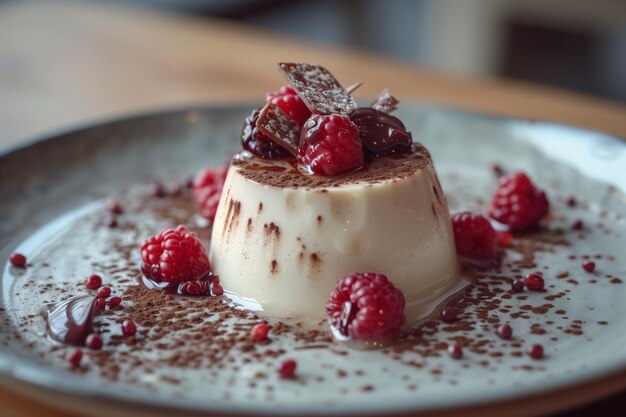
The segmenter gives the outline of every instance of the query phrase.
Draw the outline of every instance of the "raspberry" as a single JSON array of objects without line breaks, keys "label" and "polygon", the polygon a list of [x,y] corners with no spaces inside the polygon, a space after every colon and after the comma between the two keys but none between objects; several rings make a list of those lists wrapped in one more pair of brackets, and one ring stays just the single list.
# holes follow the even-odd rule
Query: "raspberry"
[{"label": "raspberry", "polygon": [[326,310],[330,318],[331,325],[337,329],[344,335],[361,340],[374,340],[394,335],[399,331],[404,321],[404,313],[405,300],[401,291],[382,274],[372,273],[356,273],[356,274],[344,277],[338,282],[326,306]]},{"label": "raspberry", "polygon": [[143,276],[156,282],[180,283],[186,281],[198,279],[209,273],[211,268],[206,251],[198,237],[183,226],[179,226],[175,229],[164,229],[159,235],[150,237],[141,244],[142,267]]},{"label": "raspberry", "polygon": [[179,285],[177,290],[179,294],[184,295],[189,295],[193,296],[200,295],[206,295],[210,294],[210,289],[211,283],[208,281],[185,281]]},{"label": "raspberry", "polygon": [[480,215],[469,212],[456,213],[452,218],[453,228],[457,251],[459,255],[471,258],[482,259],[492,258],[496,249],[497,235],[495,231],[487,219]]},{"label": "raspberry", "polygon": [[284,148],[276,142],[258,130],[256,124],[260,113],[260,109],[255,109],[250,116],[245,119],[241,140],[242,145],[244,149],[261,158],[268,159],[286,158],[292,155]]},{"label": "raspberry", "polygon": [[274,104],[285,114],[301,126],[304,124],[311,115],[311,112],[294,90],[287,86],[282,86],[278,92],[268,92],[266,95],[266,101]]},{"label": "raspberry", "polygon": [[493,196],[488,209],[488,214],[497,221],[506,225],[516,230],[524,230],[531,229],[537,226],[540,220],[547,215],[549,207],[549,203],[544,192],[536,188],[526,174],[522,172],[517,172],[502,178]]},{"label": "raspberry", "polygon": [[345,115],[332,114],[334,115],[312,115],[304,126],[301,133],[299,162],[316,174],[331,176],[344,172],[357,169],[363,165],[364,156],[357,126]]},{"label": "raspberry", "polygon": [[193,182],[193,199],[197,206],[201,215],[211,221],[214,220],[221,194],[228,170],[228,166],[224,166],[217,168],[207,168],[200,171]]}]

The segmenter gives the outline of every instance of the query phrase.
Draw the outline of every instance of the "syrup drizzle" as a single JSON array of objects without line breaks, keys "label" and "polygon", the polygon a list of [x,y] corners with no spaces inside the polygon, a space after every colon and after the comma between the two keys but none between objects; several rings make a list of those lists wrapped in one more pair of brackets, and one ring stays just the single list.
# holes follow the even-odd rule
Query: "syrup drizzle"
[{"label": "syrup drizzle", "polygon": [[96,297],[91,295],[74,297],[64,301],[53,303],[48,303],[43,306],[43,316],[46,323],[46,333],[50,338],[67,345],[75,345],[80,346],[84,345],[86,339],[89,334],[93,333],[93,323],[96,312]]}]

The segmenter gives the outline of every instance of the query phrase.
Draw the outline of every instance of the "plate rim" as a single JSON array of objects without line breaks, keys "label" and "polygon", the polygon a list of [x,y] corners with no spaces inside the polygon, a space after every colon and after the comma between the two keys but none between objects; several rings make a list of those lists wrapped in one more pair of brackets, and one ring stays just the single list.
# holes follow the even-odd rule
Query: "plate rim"
[{"label": "plate rim", "polygon": [[[63,394],[119,400],[136,405],[145,404],[145,398],[127,394],[122,390],[99,390],[96,383],[86,384],[80,376],[38,364],[34,361],[21,358],[0,347],[0,374],[5,377]],[[0,148],[0,163],[12,155],[26,149],[70,135],[78,135],[87,131],[114,125],[139,122],[145,120],[179,116],[183,118],[194,112],[235,111],[244,111],[255,106],[242,103],[230,103],[174,107],[113,117],[77,125],[40,135],[31,139]],[[601,135],[617,142],[622,146],[626,146],[626,139],[613,135],[580,127],[557,123],[502,116],[469,111],[417,102],[409,102],[404,105],[416,112],[442,111],[448,113],[500,123],[509,122],[563,128],[587,135]],[[547,383],[525,388],[522,397],[527,397],[550,391],[560,391],[572,389],[579,385],[585,385],[611,378],[615,374],[626,373],[626,361],[620,358],[616,361],[610,361],[586,370],[577,370],[571,374],[568,383],[562,384]],[[209,412],[214,413],[252,413],[265,416],[264,412],[280,415],[302,412],[301,408],[286,406],[280,408],[262,409],[229,405],[225,408],[220,405],[207,408],[205,403],[194,404],[202,407],[190,407],[188,402],[181,407],[172,408],[171,401],[162,401],[158,400],[158,405],[172,409]],[[437,406],[431,405],[424,410],[453,410],[508,401],[515,397],[512,392],[508,395],[493,395],[499,390],[490,390],[491,395],[477,398],[469,402],[465,399],[462,404],[441,404]],[[354,411],[342,410],[341,414],[369,412],[367,414],[422,412],[405,404],[405,407]],[[320,409],[313,413],[319,415],[339,414],[331,409]],[[626,379],[622,386],[610,391],[617,392],[626,389]],[[547,389],[545,385],[553,387]]]}]

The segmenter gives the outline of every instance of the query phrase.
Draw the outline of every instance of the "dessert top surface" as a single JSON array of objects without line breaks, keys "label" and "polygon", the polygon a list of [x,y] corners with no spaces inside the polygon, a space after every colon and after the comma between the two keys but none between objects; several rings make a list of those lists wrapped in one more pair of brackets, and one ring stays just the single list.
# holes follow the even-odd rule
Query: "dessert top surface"
[{"label": "dessert top surface", "polygon": [[363,183],[374,184],[407,177],[432,164],[430,153],[424,146],[418,143],[413,143],[411,152],[401,155],[392,155],[374,159],[367,163],[361,169],[336,176],[328,177],[306,174],[301,171],[291,162],[285,160],[279,161],[262,159],[245,152],[237,154],[232,163],[246,179],[265,185],[284,188],[297,188],[301,187],[316,188],[335,187],[350,184]]}]

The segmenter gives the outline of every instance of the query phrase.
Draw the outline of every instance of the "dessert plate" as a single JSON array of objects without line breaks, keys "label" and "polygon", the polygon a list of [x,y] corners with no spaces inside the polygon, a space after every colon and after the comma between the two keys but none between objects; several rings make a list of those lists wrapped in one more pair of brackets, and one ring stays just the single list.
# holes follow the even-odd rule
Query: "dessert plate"
[{"label": "dessert plate", "polygon": [[[551,198],[551,216],[547,230],[515,239],[506,252],[500,272],[481,272],[458,306],[462,316],[453,326],[430,320],[417,340],[380,350],[358,351],[294,331],[274,334],[271,342],[252,357],[234,342],[218,348],[203,336],[223,324],[208,323],[212,304],[194,300],[187,313],[199,315],[196,327],[174,328],[171,333],[153,336],[159,324],[142,330],[136,344],[116,338],[114,327],[123,314],[144,314],[142,303],[152,302],[152,314],[171,323],[186,319],[185,303],[171,299],[148,299],[130,289],[137,271],[139,241],[172,222],[190,223],[201,233],[206,227],[185,203],[186,197],[152,200],[144,192],[149,181],[185,178],[203,167],[224,163],[239,146],[240,124],[252,106],[185,109],[115,121],[40,140],[0,155],[0,259],[4,265],[0,285],[0,383],[43,401],[92,415],[170,415],[174,410],[218,414],[273,415],[375,415],[435,413],[439,415],[533,415],[570,407],[626,388],[626,303],[626,261],[622,252],[626,244],[626,142],[602,134],[559,125],[490,117],[406,103],[398,113],[415,138],[430,149],[452,212],[467,209],[481,211],[498,181],[491,168],[495,162],[506,171],[521,169],[529,173]],[[44,338],[38,312],[41,304],[83,293],[82,279],[95,270],[104,274],[117,292],[124,294],[124,308],[104,314],[102,327],[109,330],[104,351],[87,353],[83,368],[71,372],[62,356],[66,349]],[[511,294],[509,280],[535,270],[544,272],[546,291]],[[116,197],[127,205],[118,231],[105,226],[105,202]],[[299,363],[297,380],[279,380],[274,369],[279,357],[295,358]],[[16,249],[28,255],[29,265],[25,270],[10,267],[6,259]],[[444,350],[452,341],[465,344],[464,358],[453,361]],[[531,360],[524,351],[531,343],[542,343],[546,353],[542,360]],[[510,340],[499,340],[494,331],[503,322],[511,323],[515,336]],[[584,260],[596,261],[596,271],[587,273],[580,267]],[[181,310],[163,319],[169,301]],[[244,328],[256,319],[243,313],[238,319]],[[584,221],[582,230],[571,228],[575,219]]]}]

